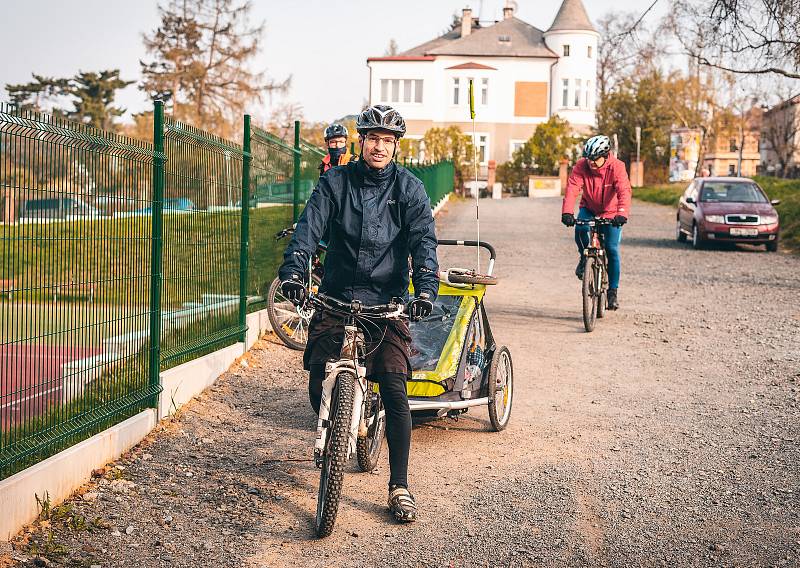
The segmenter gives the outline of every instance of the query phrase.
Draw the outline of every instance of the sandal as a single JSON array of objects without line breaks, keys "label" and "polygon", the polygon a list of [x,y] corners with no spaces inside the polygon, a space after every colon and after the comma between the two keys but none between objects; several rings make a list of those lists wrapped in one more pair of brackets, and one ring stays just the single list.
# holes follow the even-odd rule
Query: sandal
[{"label": "sandal", "polygon": [[390,489],[388,501],[388,506],[391,513],[398,522],[406,523],[416,521],[417,509],[413,495],[404,487],[395,487]]}]

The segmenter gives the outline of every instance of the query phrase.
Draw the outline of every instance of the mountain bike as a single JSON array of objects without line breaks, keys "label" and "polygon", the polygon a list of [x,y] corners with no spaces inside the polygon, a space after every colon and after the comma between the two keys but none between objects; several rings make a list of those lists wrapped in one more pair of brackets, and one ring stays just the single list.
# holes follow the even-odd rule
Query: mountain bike
[{"label": "mountain bike", "polygon": [[589,245],[584,249],[583,254],[585,262],[582,283],[582,302],[584,327],[587,332],[593,331],[595,324],[596,318],[603,318],[606,310],[608,283],[607,255],[604,247],[603,236],[600,227],[613,224],[610,220],[596,217],[590,220],[576,219],[575,226],[590,226],[590,232]]},{"label": "mountain bike", "polygon": [[371,471],[377,464],[385,429],[385,415],[378,391],[366,377],[366,352],[365,327],[379,320],[405,319],[405,304],[398,297],[388,304],[367,306],[356,300],[348,303],[317,293],[311,293],[306,303],[318,310],[344,318],[344,335],[339,359],[326,363],[326,375],[323,382],[314,453],[315,465],[321,469],[315,526],[317,536],[326,537],[332,533],[335,523],[342,494],[344,470],[352,454],[356,452],[360,470]]},{"label": "mountain bike", "polygon": [[[294,306],[288,299],[284,297],[281,291],[279,278],[275,278],[267,290],[267,315],[273,330],[285,345],[296,350],[304,350],[308,335],[308,326],[313,315],[313,309],[305,306]],[[320,244],[311,259],[309,270],[311,291],[315,291],[321,282],[324,271],[321,257],[327,249],[325,244]],[[294,226],[282,230],[275,235],[275,240],[280,240],[294,233]]]}]

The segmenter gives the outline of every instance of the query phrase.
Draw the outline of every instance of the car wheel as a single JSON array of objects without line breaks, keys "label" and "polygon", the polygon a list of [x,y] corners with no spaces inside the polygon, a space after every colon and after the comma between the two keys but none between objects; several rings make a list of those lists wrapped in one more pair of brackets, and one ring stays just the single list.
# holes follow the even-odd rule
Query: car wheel
[{"label": "car wheel", "polygon": [[692,247],[697,250],[702,249],[704,244],[700,236],[699,230],[697,224],[695,223],[692,228]]},{"label": "car wheel", "polygon": [[776,240],[771,242],[766,243],[766,251],[769,252],[777,252],[778,248],[778,241]]},{"label": "car wheel", "polygon": [[687,238],[685,233],[682,231],[681,224],[679,219],[677,219],[676,224],[676,240],[679,242],[686,242]]}]

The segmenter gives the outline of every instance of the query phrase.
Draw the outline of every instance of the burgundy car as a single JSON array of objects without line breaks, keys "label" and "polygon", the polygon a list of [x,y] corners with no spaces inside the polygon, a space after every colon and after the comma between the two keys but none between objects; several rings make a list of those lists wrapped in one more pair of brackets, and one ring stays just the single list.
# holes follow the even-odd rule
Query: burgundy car
[{"label": "burgundy car", "polygon": [[779,216],[773,205],[779,205],[779,200],[769,200],[762,188],[751,179],[734,177],[709,177],[695,179],[688,187],[681,198],[678,206],[676,234],[677,240],[683,242],[690,238],[694,248],[701,248],[710,242],[765,244],[767,251],[777,252],[779,239]]}]

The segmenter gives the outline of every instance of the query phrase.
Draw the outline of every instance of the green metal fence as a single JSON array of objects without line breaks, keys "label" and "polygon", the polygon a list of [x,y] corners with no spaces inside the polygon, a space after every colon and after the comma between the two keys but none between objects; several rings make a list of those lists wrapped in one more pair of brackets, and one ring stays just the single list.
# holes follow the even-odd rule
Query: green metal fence
[{"label": "green metal fence", "polygon": [[424,185],[431,202],[432,207],[435,207],[445,196],[453,191],[454,185],[454,168],[452,162],[448,161],[445,161],[432,164],[412,165],[409,163],[405,164],[411,172],[422,181]]},{"label": "green metal fence", "polygon": [[[268,285],[275,277],[286,242],[274,239],[278,231],[292,224],[313,189],[324,152],[301,139],[298,122],[292,145],[253,125],[244,116],[242,145],[165,117],[162,103],[155,103],[153,142],[138,141],[49,115],[0,106],[0,380],[0,480],[157,403],[161,371],[245,338],[247,312],[263,307]],[[452,188],[452,165],[444,163],[410,168],[424,182],[434,205]]]},{"label": "green metal fence", "polygon": [[164,157],[152,145],[44,114],[20,111],[0,105],[0,194],[3,198],[0,250],[0,449],[0,479],[145,408],[161,388],[149,380],[147,327],[152,315],[150,297],[152,230],[151,217],[136,212],[154,207],[152,177],[155,162]]}]

